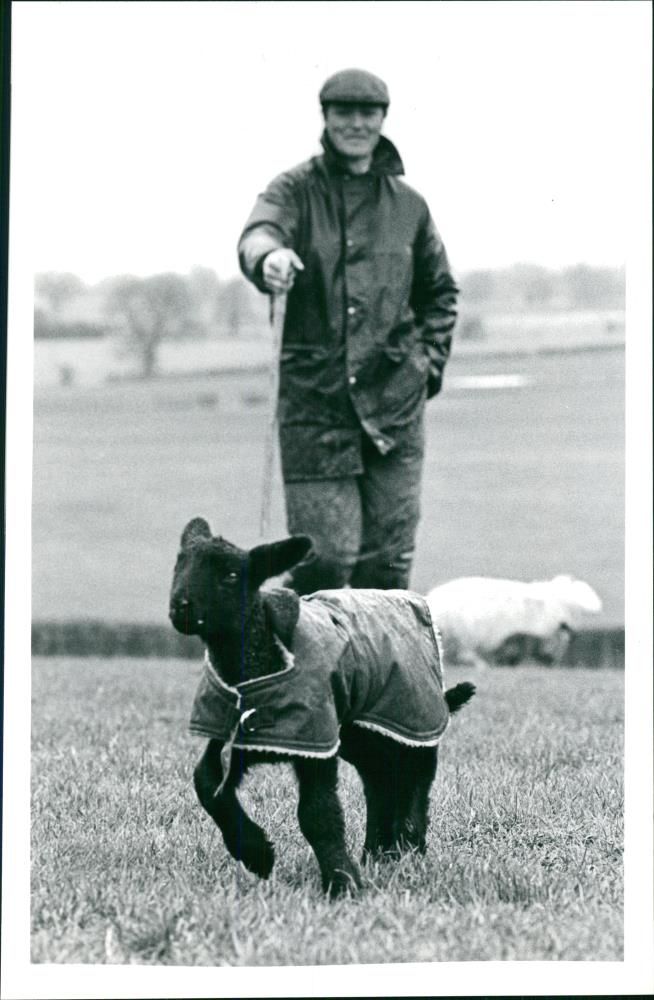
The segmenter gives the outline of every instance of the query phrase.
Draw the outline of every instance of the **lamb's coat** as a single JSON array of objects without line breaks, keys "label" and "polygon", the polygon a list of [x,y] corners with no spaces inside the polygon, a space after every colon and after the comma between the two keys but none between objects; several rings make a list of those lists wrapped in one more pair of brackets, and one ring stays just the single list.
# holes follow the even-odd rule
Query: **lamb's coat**
[{"label": "lamb's coat", "polygon": [[361,589],[322,591],[302,599],[286,670],[231,687],[223,683],[208,658],[192,710],[191,730],[198,735],[228,741],[236,732],[235,748],[272,750],[311,756],[331,756],[338,751],[340,728],[344,723],[364,726],[411,746],[436,746],[447,725],[450,716],[443,692],[443,677],[439,645],[426,601],[418,594],[398,590],[382,591]]}]

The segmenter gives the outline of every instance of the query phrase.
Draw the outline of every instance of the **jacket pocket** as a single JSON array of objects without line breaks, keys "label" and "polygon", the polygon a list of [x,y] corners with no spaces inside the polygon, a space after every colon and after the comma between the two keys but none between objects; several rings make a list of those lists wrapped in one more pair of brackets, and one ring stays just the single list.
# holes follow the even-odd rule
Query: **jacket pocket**
[{"label": "jacket pocket", "polygon": [[423,352],[419,339],[417,330],[413,321],[404,321],[393,328],[384,340],[382,347],[385,356],[394,363],[401,363],[412,355],[417,355]]},{"label": "jacket pocket", "polygon": [[293,342],[283,344],[280,356],[281,363],[286,364],[292,364],[296,363],[300,365],[306,362],[319,361],[330,356],[330,352],[326,350],[323,346],[304,343]]},{"label": "jacket pocket", "polygon": [[322,425],[302,423],[283,423],[279,430],[282,471],[284,480],[288,482],[306,480],[335,478],[358,475],[363,471],[361,452],[361,432],[357,429],[326,427]]}]

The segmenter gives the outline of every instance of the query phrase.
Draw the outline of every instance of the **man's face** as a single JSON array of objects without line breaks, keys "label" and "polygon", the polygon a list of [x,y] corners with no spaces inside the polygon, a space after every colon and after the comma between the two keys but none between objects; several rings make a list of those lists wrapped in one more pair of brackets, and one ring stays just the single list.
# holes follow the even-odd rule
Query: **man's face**
[{"label": "man's face", "polygon": [[334,147],[342,156],[352,159],[362,159],[371,156],[378,142],[385,114],[384,108],[379,105],[344,103],[330,103],[325,108],[324,115],[326,131]]}]

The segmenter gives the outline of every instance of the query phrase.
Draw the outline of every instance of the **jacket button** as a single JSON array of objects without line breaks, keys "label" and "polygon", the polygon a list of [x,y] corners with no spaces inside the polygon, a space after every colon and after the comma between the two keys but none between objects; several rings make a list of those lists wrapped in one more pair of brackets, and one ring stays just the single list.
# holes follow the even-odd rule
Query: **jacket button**
[{"label": "jacket button", "polygon": [[356,308],[353,306],[349,306],[347,310],[348,315],[353,316],[356,312]]},{"label": "jacket button", "polygon": [[347,247],[351,247],[354,245],[354,241],[352,239],[348,239],[346,242]]},{"label": "jacket button", "polygon": [[357,379],[356,378],[357,377],[353,376],[353,375],[348,378],[349,384],[353,385],[356,384]]}]

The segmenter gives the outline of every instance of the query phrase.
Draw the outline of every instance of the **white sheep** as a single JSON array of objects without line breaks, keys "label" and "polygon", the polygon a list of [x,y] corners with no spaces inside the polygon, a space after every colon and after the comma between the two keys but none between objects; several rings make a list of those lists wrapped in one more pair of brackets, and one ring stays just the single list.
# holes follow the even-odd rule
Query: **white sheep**
[{"label": "white sheep", "polygon": [[525,659],[534,659],[548,663],[562,662],[572,634],[582,623],[586,614],[598,614],[602,608],[601,599],[588,583],[566,575],[559,575],[548,581],[525,582],[516,580],[479,577],[459,578],[433,588],[426,597],[433,618],[438,624],[444,639],[446,656],[450,660],[479,666],[491,663],[517,663]]}]

